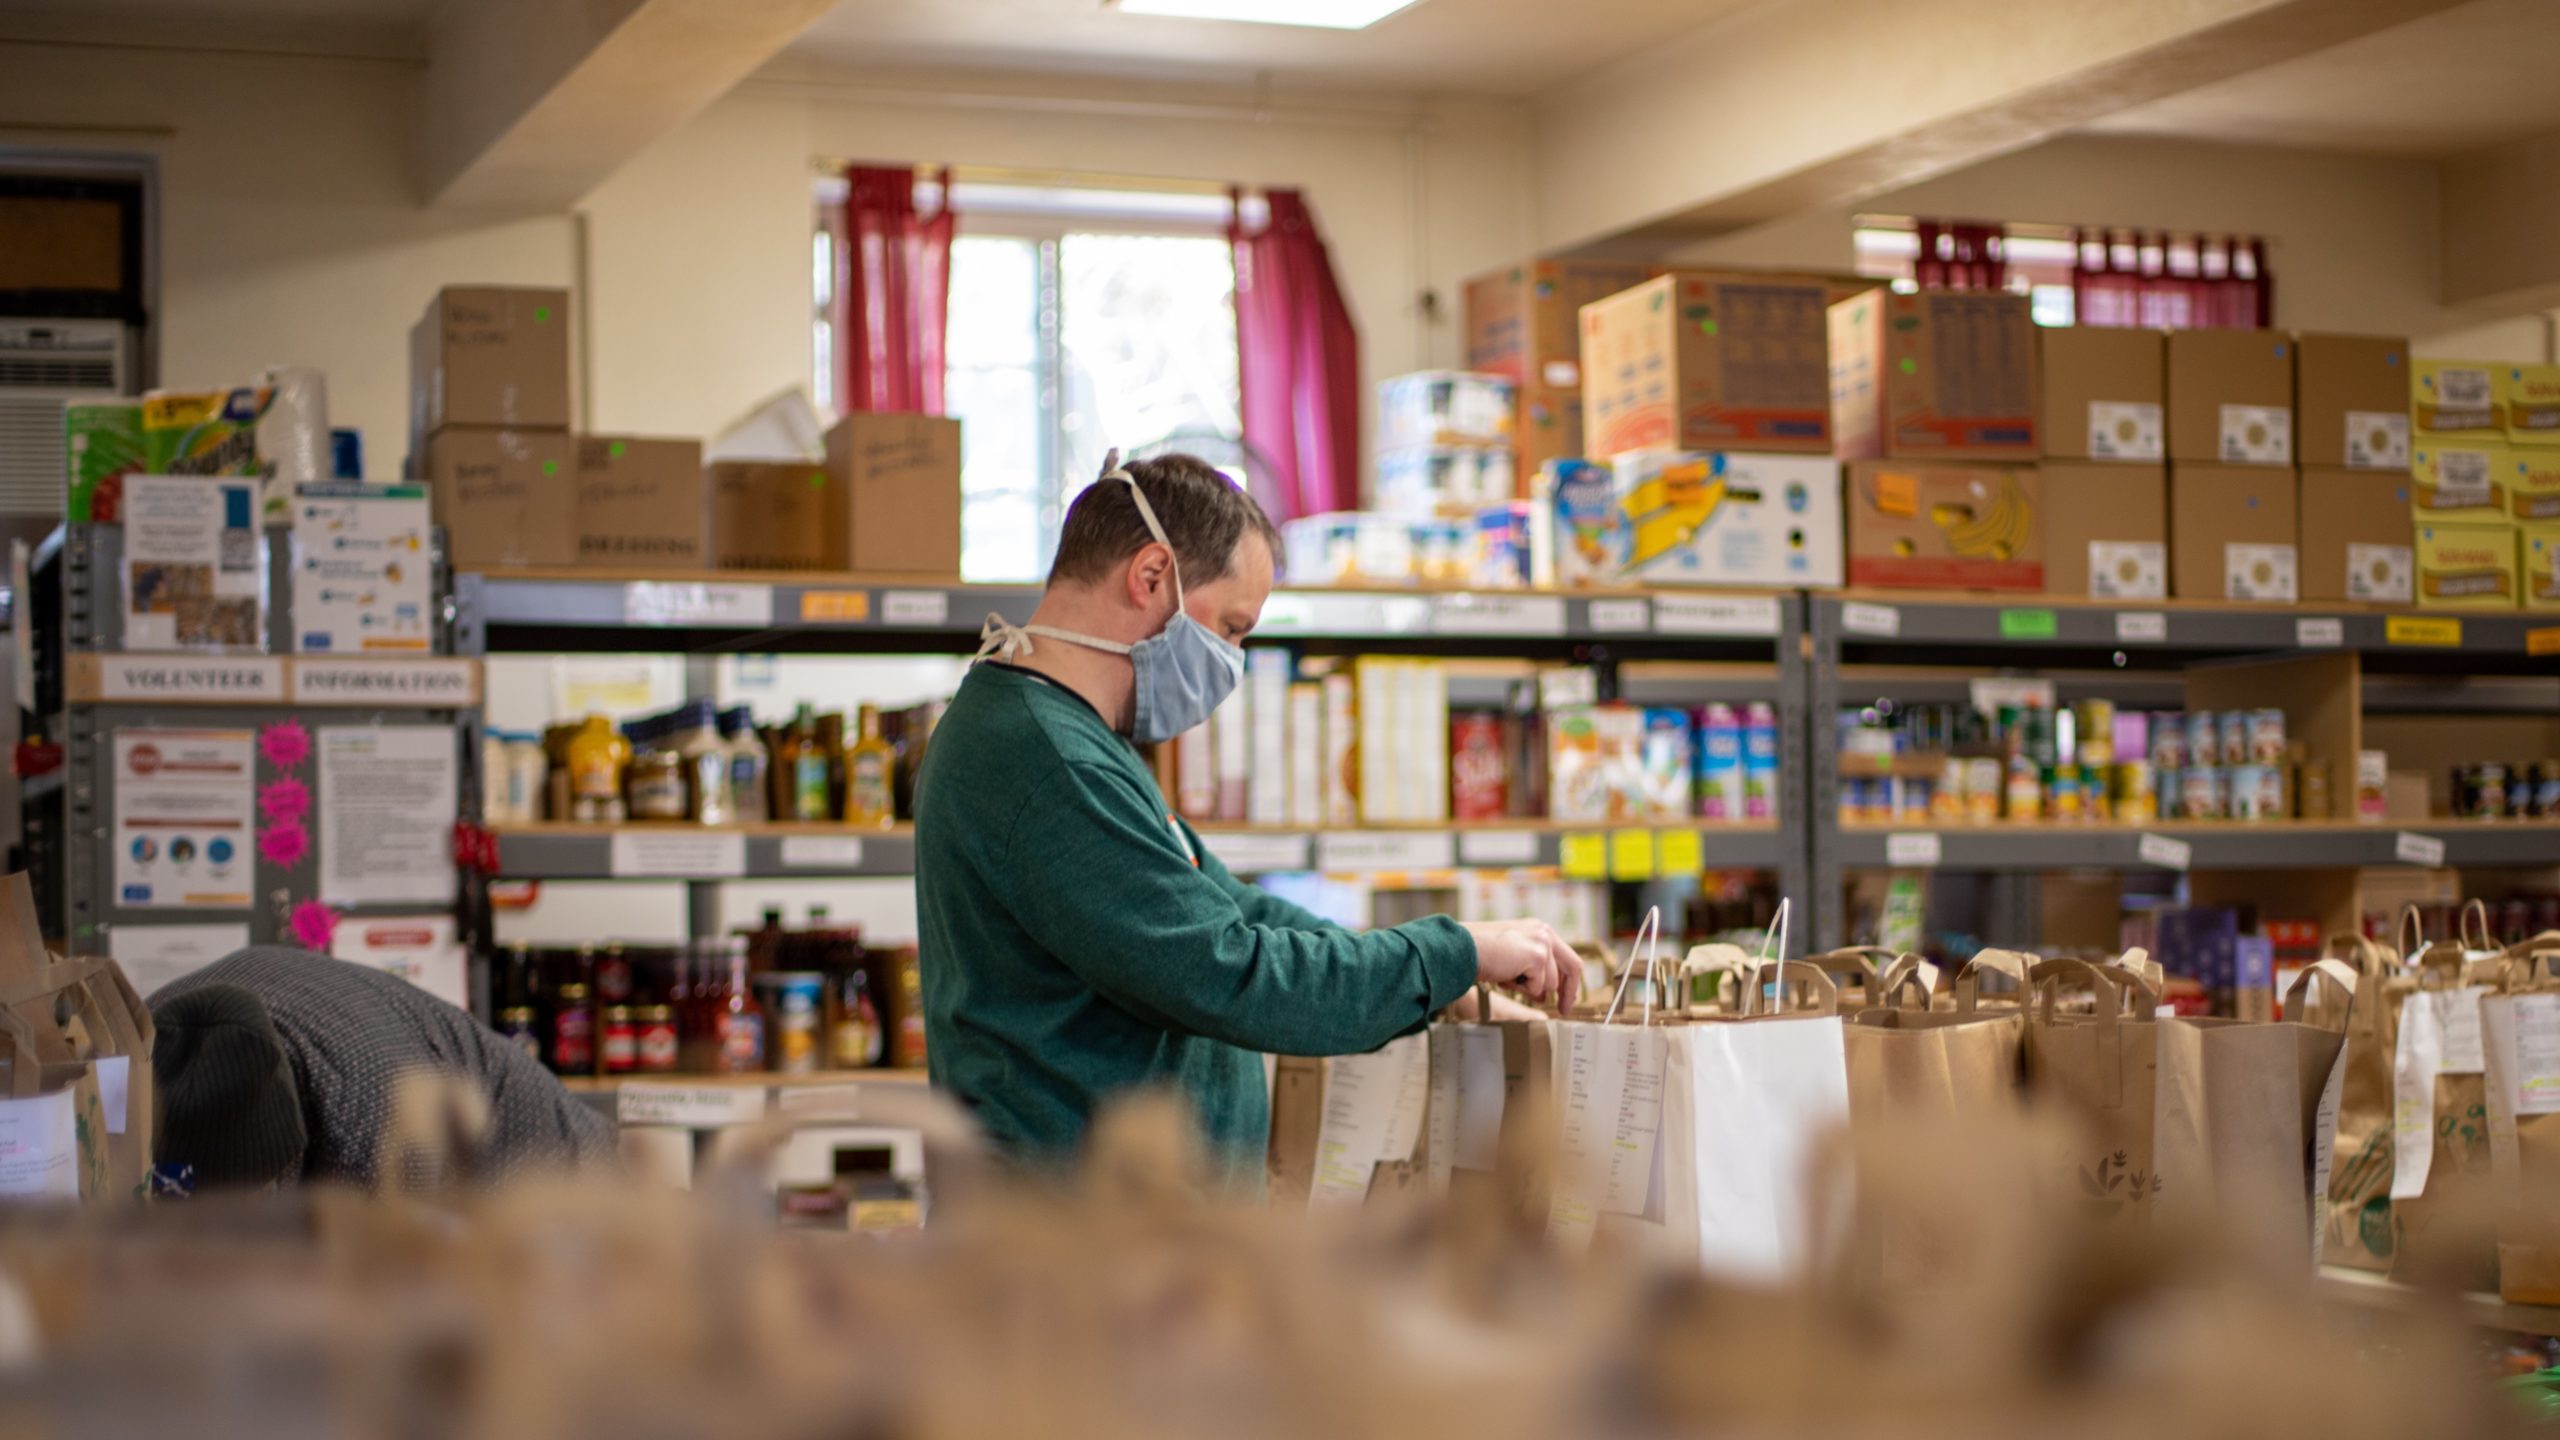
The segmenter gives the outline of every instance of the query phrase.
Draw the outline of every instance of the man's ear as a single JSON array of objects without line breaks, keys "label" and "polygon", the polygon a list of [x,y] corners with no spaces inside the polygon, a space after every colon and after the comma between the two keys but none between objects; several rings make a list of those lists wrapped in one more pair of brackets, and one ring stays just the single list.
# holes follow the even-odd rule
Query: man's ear
[{"label": "man's ear", "polygon": [[1159,593],[1169,588],[1171,575],[1172,553],[1167,545],[1151,540],[1134,555],[1128,571],[1127,594],[1131,603],[1142,608],[1150,607]]}]

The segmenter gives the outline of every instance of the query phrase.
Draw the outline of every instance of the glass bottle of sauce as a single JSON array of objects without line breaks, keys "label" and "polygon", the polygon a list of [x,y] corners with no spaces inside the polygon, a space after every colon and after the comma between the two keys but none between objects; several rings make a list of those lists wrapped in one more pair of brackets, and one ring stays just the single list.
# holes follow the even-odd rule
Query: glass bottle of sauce
[{"label": "glass bottle of sauce", "polygon": [[749,707],[738,706],[720,714],[719,731],[729,754],[729,781],[732,817],[738,823],[758,823],[770,818],[767,751],[756,733]]},{"label": "glass bottle of sauce", "polygon": [[828,799],[823,813],[810,818],[832,820],[845,814],[846,745],[843,715],[839,712],[830,712],[817,716],[816,723],[816,745],[826,758],[828,767]]},{"label": "glass bottle of sauce", "polygon": [[717,1041],[712,1072],[726,1074],[749,1074],[766,1068],[766,1024],[762,1007],[752,993],[748,975],[746,947],[744,940],[734,938],[720,941],[725,978],[721,993],[711,1007],[712,1032]]},{"label": "glass bottle of sauce", "polygon": [[874,705],[860,707],[858,736],[847,749],[844,819],[848,825],[867,828],[886,828],[895,822],[896,751],[881,735],[879,713]]},{"label": "glass bottle of sauce", "polygon": [[587,823],[617,823],[628,818],[623,796],[624,772],[633,754],[630,742],[615,731],[606,716],[591,713],[565,747],[570,783],[570,820]]},{"label": "glass bottle of sauce", "polygon": [[632,727],[635,752],[628,764],[626,783],[628,817],[633,820],[658,821],[684,821],[687,817],[687,789],[682,758],[669,744],[665,721],[654,720]]},{"label": "glass bottle of sauce", "polygon": [[783,781],[783,795],[787,800],[781,819],[796,821],[821,821],[830,817],[830,760],[817,740],[812,705],[801,703],[773,764]]}]

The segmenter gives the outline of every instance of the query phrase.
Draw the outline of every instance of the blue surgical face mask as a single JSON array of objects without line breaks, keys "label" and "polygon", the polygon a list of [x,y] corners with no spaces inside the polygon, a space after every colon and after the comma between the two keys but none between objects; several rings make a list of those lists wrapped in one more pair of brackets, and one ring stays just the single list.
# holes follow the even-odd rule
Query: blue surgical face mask
[{"label": "blue surgical face mask", "polygon": [[[1013,627],[990,615],[979,657],[1011,658],[1030,649],[1029,637],[1035,635],[1129,656],[1135,676],[1131,739],[1142,746],[1169,740],[1201,724],[1235,690],[1244,670],[1243,651],[1188,615],[1177,551],[1172,562],[1176,607],[1164,630],[1132,646],[1047,626]],[[1102,480],[1127,482],[1140,514],[1154,539],[1173,549],[1147,498],[1127,470],[1114,468]]]}]

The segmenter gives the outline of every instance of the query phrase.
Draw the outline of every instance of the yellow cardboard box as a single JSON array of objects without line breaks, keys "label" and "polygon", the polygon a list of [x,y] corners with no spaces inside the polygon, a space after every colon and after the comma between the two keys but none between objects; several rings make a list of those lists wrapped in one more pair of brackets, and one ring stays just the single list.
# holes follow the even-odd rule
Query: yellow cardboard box
[{"label": "yellow cardboard box", "polygon": [[2416,527],[2416,590],[2418,606],[2423,609],[2510,610],[2518,608],[2518,532],[2513,526],[2420,523]]},{"label": "yellow cardboard box", "polygon": [[2518,524],[2560,522],[2560,446],[2517,446],[2504,451],[2505,473],[2503,488],[2508,516]]},{"label": "yellow cardboard box", "polygon": [[2505,413],[2506,434],[2511,444],[2522,446],[2560,447],[2560,365],[2509,365],[2498,373],[2496,398]]},{"label": "yellow cardboard box", "polygon": [[2415,435],[2453,435],[2501,441],[2505,436],[2506,412],[2499,398],[2498,380],[2506,367],[2495,362],[2433,359],[2413,359],[2412,366],[2411,424]]},{"label": "yellow cardboard box", "polygon": [[2522,608],[2537,611],[2560,611],[2560,523],[2523,526],[2519,533],[2521,556],[2519,587]]},{"label": "yellow cardboard box", "polygon": [[2478,524],[2512,523],[2506,497],[2512,473],[2508,448],[2498,439],[2451,438],[2428,436],[2416,443],[2411,450],[2413,483],[2410,491],[2413,520],[2421,523]]}]

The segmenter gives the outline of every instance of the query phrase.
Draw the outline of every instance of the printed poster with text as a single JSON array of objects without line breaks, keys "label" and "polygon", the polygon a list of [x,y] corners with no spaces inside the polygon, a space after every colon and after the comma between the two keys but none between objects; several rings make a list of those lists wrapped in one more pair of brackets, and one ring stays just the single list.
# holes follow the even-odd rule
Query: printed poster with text
[{"label": "printed poster with text", "polygon": [[320,897],[335,903],[418,902],[449,905],[456,896],[456,874],[452,854],[452,829],[457,815],[459,755],[455,731],[448,726],[382,726],[324,727],[318,730]]},{"label": "printed poster with text", "polygon": [[114,734],[114,875],[117,903],[124,908],[248,909],[255,884],[252,839],[254,733],[246,730],[128,730]]}]

